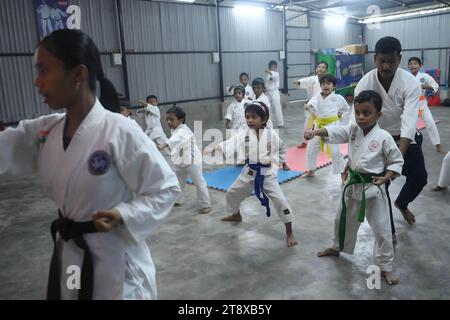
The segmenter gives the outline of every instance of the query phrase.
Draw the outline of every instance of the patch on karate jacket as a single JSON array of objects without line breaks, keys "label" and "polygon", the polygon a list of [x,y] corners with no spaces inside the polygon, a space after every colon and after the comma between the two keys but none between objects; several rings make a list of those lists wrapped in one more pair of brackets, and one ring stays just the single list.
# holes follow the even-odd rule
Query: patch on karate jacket
[{"label": "patch on karate jacket", "polygon": [[373,140],[369,143],[368,147],[369,151],[373,152],[377,152],[380,148],[380,143],[378,141],[374,140]]},{"label": "patch on karate jacket", "polygon": [[282,212],[284,212],[284,215],[286,215],[290,214],[290,210],[288,209],[286,209]]},{"label": "patch on karate jacket", "polygon": [[93,175],[102,175],[106,173],[109,169],[111,164],[111,158],[108,153],[102,150],[98,150],[93,153],[89,158],[88,163],[88,168],[89,172]]}]

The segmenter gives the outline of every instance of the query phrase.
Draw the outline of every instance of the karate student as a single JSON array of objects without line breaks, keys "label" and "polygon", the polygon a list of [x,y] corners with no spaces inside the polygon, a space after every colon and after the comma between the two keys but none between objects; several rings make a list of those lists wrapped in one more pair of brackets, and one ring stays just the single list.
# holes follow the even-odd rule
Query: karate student
[{"label": "karate student", "polygon": [[[342,96],[334,93],[336,82],[336,78],[333,76],[328,74],[321,77],[319,81],[321,86],[322,92],[310,99],[308,103],[304,106],[313,114],[314,128],[320,128],[338,125],[341,117],[343,113],[349,110],[348,104]],[[301,176],[303,177],[313,177],[317,168],[317,159],[319,152],[324,150],[324,142],[320,137],[316,137],[308,142],[306,150],[306,156],[308,171]],[[333,172],[335,174],[339,174],[343,173],[345,166],[344,159],[339,145],[332,144],[326,146],[327,152],[331,155]]]},{"label": "karate student", "polygon": [[429,74],[425,73],[419,71],[421,67],[422,63],[420,58],[416,57],[411,57],[408,61],[408,67],[412,73],[420,83],[422,90],[419,105],[419,115],[421,115],[425,125],[425,129],[430,139],[432,144],[436,147],[436,151],[441,153],[445,155],[447,153],[443,149],[440,143],[440,138],[437,127],[427,103],[426,94],[425,96],[426,90],[432,90],[434,94],[439,90],[439,86],[433,78]]},{"label": "karate student", "polygon": [[241,203],[254,192],[261,203],[266,209],[266,215],[270,217],[269,199],[273,202],[276,210],[285,227],[288,247],[297,245],[292,229],[293,213],[289,204],[285,198],[277,179],[278,167],[286,168],[285,160],[286,149],[283,142],[274,130],[266,126],[270,114],[267,106],[263,103],[256,101],[246,107],[245,114],[248,129],[243,131],[213,148],[205,149],[205,153],[211,153],[216,149],[227,157],[234,157],[236,151],[238,155],[238,161],[245,159],[245,165],[241,173],[227,192],[226,199],[226,209],[232,214],[222,219],[222,221],[229,221],[242,222],[240,210]]},{"label": "karate student", "polygon": [[430,190],[433,191],[441,191],[446,190],[448,189],[448,185],[450,185],[450,152],[448,152],[444,158],[443,160],[439,178],[438,185],[431,188]]},{"label": "karate student", "polygon": [[[254,94],[252,88],[249,84],[249,76],[246,72],[242,72],[239,76],[239,79],[240,83],[245,89],[244,99],[248,100],[252,100],[254,98],[252,98]],[[235,86],[233,85],[229,86],[228,87],[227,91],[230,95],[234,95],[234,90]]]},{"label": "karate student", "polygon": [[[311,98],[319,94],[322,90],[319,82],[319,78],[325,75],[328,69],[328,64],[324,61],[320,61],[317,65],[315,71],[315,75],[310,76],[293,81],[294,86],[301,89],[306,89],[307,95],[307,100],[305,106]],[[311,115],[309,111],[305,108],[304,112],[305,118],[304,124],[303,131],[306,131],[310,122]],[[305,148],[308,141],[304,140],[301,144],[297,145],[297,148]]]},{"label": "karate student", "polygon": [[[66,113],[56,113],[31,120],[21,121],[16,129],[8,129],[0,134],[0,180],[38,174],[43,188],[59,209],[59,216],[51,225],[52,236],[55,243],[50,269],[47,299],[156,299],[155,267],[145,240],[168,215],[180,190],[176,177],[153,143],[149,141],[138,125],[119,114],[105,110],[101,99],[117,97],[113,84],[104,77],[98,49],[90,38],[79,30],[62,29],[54,32],[39,42],[34,55],[37,76],[34,82],[45,102],[53,110],[65,108]],[[67,284],[73,274],[73,266],[81,270],[81,289],[70,289]],[[95,95],[97,80],[101,85],[101,96],[100,101]]]},{"label": "karate student", "polygon": [[284,127],[284,122],[281,104],[280,97],[279,87],[280,83],[279,74],[277,71],[277,62],[273,60],[268,63],[268,70],[265,70],[266,75],[265,86],[266,90],[266,94],[270,102],[272,108],[271,113],[274,114],[278,128]]},{"label": "karate student", "polygon": [[188,176],[192,177],[193,183],[196,188],[199,207],[198,214],[206,214],[211,212],[211,202],[206,182],[202,173],[202,155],[198,147],[193,133],[185,123],[186,115],[183,109],[175,106],[169,109],[166,113],[167,123],[171,131],[171,136],[164,145],[158,145],[159,150],[169,149],[171,157],[179,183],[181,187],[181,193],[176,200],[176,206],[184,204],[186,180]]},{"label": "karate student", "polygon": [[[423,137],[417,132],[416,128],[418,117],[421,88],[419,83],[411,73],[398,67],[401,60],[401,45],[398,39],[389,36],[379,39],[375,46],[374,60],[376,68],[365,75],[358,83],[355,89],[355,96],[364,90],[373,90],[381,95],[383,102],[383,112],[378,122],[379,126],[390,133],[397,143],[404,158],[404,164],[402,174],[406,176],[406,180],[394,204],[400,211],[405,221],[411,224],[415,223],[415,217],[408,208],[409,204],[416,198],[427,183],[427,173],[421,146]],[[390,209],[392,230],[394,237],[394,242],[396,241],[395,230],[392,213]],[[354,121],[354,109],[349,121]]]},{"label": "karate student", "polygon": [[226,124],[226,129],[231,129],[236,130],[246,128],[246,122],[244,112],[244,102],[250,102],[244,99],[245,92],[245,88],[242,86],[237,86],[234,89],[233,97],[235,97],[228,107],[227,112],[225,116],[226,121],[225,126]]},{"label": "karate student", "polygon": [[328,143],[349,143],[349,177],[341,195],[341,200],[335,221],[333,246],[318,253],[318,257],[329,256],[339,256],[341,251],[352,255],[355,248],[359,226],[366,217],[375,237],[374,249],[373,253],[375,262],[380,268],[388,284],[393,285],[399,282],[398,277],[393,273],[394,265],[394,255],[392,237],[388,212],[387,196],[381,187],[386,181],[401,174],[403,162],[403,157],[390,133],[378,127],[377,120],[381,117],[382,103],[381,96],[373,90],[367,90],[359,93],[355,98],[354,103],[356,122],[346,126],[332,126],[305,132],[305,138],[310,139],[317,136],[327,137]]},{"label": "karate student", "polygon": [[138,111],[138,113],[144,113],[147,128],[145,132],[150,139],[158,145],[161,145],[166,143],[168,139],[162,128],[161,124],[161,120],[160,111],[158,105],[158,98],[154,95],[149,95],[144,103],[141,99],[139,102],[144,105],[146,105],[144,109]]},{"label": "karate student", "polygon": [[[268,108],[270,113],[271,109],[271,105],[270,101],[266,95],[264,93],[266,89],[265,86],[265,82],[263,78],[257,77],[252,82],[252,89],[254,93],[254,95],[252,98],[253,101],[258,101],[264,103]],[[267,122],[267,127],[269,128],[273,128],[273,123],[270,118],[269,114],[269,119]]]}]

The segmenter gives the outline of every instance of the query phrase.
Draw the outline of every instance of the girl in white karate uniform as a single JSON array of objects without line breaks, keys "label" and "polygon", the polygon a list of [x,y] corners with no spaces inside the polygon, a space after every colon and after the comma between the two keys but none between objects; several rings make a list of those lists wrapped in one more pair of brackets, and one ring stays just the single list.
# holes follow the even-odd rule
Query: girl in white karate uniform
[{"label": "girl in white karate uniform", "polygon": [[260,102],[254,102],[246,107],[245,113],[248,129],[242,131],[237,135],[213,148],[205,150],[206,153],[211,153],[215,150],[219,150],[227,157],[234,157],[235,153],[238,152],[238,162],[244,162],[245,165],[241,173],[227,192],[226,199],[226,203],[227,211],[232,214],[222,219],[222,221],[233,221],[238,222],[242,221],[242,217],[240,213],[240,205],[246,198],[250,196],[253,190],[263,206],[265,206],[267,216],[270,216],[269,198],[273,203],[280,219],[284,223],[286,230],[287,243],[288,247],[295,246],[297,243],[292,230],[293,212],[282,191],[277,178],[277,173],[280,166],[288,170],[284,160],[286,152],[284,144],[275,131],[266,127],[267,120],[269,117],[269,110],[265,104]]},{"label": "girl in white karate uniform", "polygon": [[419,71],[421,67],[422,63],[420,58],[416,57],[411,57],[408,61],[408,67],[412,73],[420,83],[422,90],[420,99],[419,104],[419,114],[421,114],[423,120],[425,125],[426,132],[430,139],[432,144],[436,147],[436,151],[446,155],[446,151],[444,151],[440,143],[440,138],[438,130],[435,122],[427,103],[426,94],[425,96],[426,90],[431,90],[435,93],[439,90],[439,86],[433,78],[429,75],[425,73]]},{"label": "girl in white karate uniform", "polygon": [[439,178],[438,185],[431,188],[431,191],[440,191],[447,190],[449,185],[450,185],[450,152],[448,152],[444,158],[443,160]]},{"label": "girl in white karate uniform", "polygon": [[145,108],[137,112],[139,113],[144,113],[146,123],[147,127],[145,133],[150,139],[158,145],[166,144],[168,138],[164,132],[161,125],[161,121],[160,110],[159,110],[157,97],[154,95],[149,95],[146,100],[146,102],[140,101],[141,104],[145,105]]},{"label": "girl in white karate uniform", "polygon": [[284,126],[284,122],[281,104],[279,88],[280,83],[279,74],[277,71],[277,62],[273,60],[268,63],[268,70],[265,70],[266,74],[265,86],[266,90],[266,94],[269,100],[272,107],[271,113],[275,115],[277,125],[279,128]]},{"label": "girl in white karate uniform", "polygon": [[[320,78],[325,75],[328,69],[328,63],[324,61],[320,61],[317,65],[315,71],[315,75],[310,76],[293,81],[294,87],[301,89],[306,89],[307,95],[307,100],[305,106],[311,98],[321,93],[321,89],[319,81],[319,77]],[[308,109],[306,107],[304,110],[305,119],[303,128],[303,132],[307,131],[310,120],[311,115]],[[303,139],[303,142],[296,147],[298,148],[305,148],[307,144],[307,141]]]},{"label": "girl in white karate uniform", "polygon": [[247,128],[244,112],[244,104],[250,102],[244,98],[245,92],[245,88],[242,86],[238,86],[234,88],[234,94],[233,92],[234,99],[228,107],[227,112],[225,116],[226,122],[226,129],[231,129],[234,131]]},{"label": "girl in white karate uniform", "polygon": [[[105,110],[102,101],[118,98],[113,86],[104,76],[97,47],[87,35],[78,30],[62,29],[51,34],[39,42],[34,56],[37,73],[35,84],[51,110],[65,108],[67,113],[57,113],[31,120],[21,121],[17,127],[0,133],[0,180],[38,174],[43,187],[59,208],[59,218],[53,222],[51,230],[55,245],[50,268],[47,299],[156,299],[155,267],[145,240],[168,215],[179,192],[179,186],[175,175],[160,154],[153,143],[149,141],[137,124],[119,114]],[[94,96],[97,79],[102,87],[100,100]]]},{"label": "girl in white karate uniform", "polygon": [[[249,75],[245,72],[243,72],[239,75],[240,85],[245,88],[245,90],[244,99],[248,100],[252,100],[254,94],[252,88],[249,84]],[[227,87],[227,91],[230,95],[234,95],[234,90],[235,86],[233,85],[231,85]]]},{"label": "girl in white karate uniform", "polygon": [[202,155],[198,147],[193,133],[185,123],[186,115],[183,109],[175,106],[166,111],[167,123],[171,131],[171,136],[164,145],[157,146],[161,150],[169,149],[171,155],[171,159],[175,169],[181,189],[181,193],[175,202],[177,206],[184,204],[186,180],[190,175],[196,188],[199,206],[198,213],[205,214],[211,212],[211,202],[206,182],[203,176],[202,167],[203,160]]},{"label": "girl in white karate uniform", "polygon": [[358,230],[365,217],[374,233],[375,239],[373,255],[375,262],[380,268],[388,284],[397,284],[400,279],[393,273],[394,265],[394,254],[387,199],[385,192],[381,187],[386,181],[401,174],[403,163],[403,157],[394,140],[388,132],[379,128],[377,121],[381,114],[382,101],[381,96],[376,92],[371,90],[361,91],[354,101],[355,115],[356,122],[346,126],[333,126],[305,132],[305,138],[310,139],[316,136],[327,137],[328,143],[349,143],[349,177],[342,192],[340,206],[335,218],[334,238],[332,247],[318,253],[318,257],[329,256],[339,256],[341,251],[352,255],[355,248]]},{"label": "girl in white karate uniform", "polygon": [[[313,115],[314,123],[315,128],[320,128],[339,125],[340,119],[343,113],[349,111],[349,106],[345,99],[340,95],[334,93],[334,89],[336,82],[335,76],[330,75],[324,75],[320,80],[322,91],[321,93],[312,98],[306,106],[310,110]],[[317,168],[317,158],[320,151],[327,150],[331,156],[333,172],[335,174],[339,174],[343,173],[345,166],[344,158],[340,150],[340,146],[336,144],[324,145],[323,140],[319,137],[315,137],[307,144],[306,153],[306,157],[308,170],[302,177],[313,177]]]}]

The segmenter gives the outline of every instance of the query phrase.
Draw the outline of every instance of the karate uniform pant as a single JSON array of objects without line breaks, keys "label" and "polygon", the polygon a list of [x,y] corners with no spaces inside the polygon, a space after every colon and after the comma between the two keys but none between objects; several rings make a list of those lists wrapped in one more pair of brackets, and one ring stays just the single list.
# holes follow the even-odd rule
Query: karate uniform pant
[{"label": "karate uniform pant", "polygon": [[438,185],[442,187],[446,187],[450,185],[450,152],[448,152],[444,158],[443,161],[440,173]]},{"label": "karate uniform pant", "polygon": [[[285,224],[293,221],[293,215],[292,210],[283,193],[276,177],[270,176],[265,176],[264,183],[264,191],[270,200],[270,203],[273,204],[282,222]],[[251,196],[254,189],[254,181],[247,182],[239,178],[237,178],[227,192],[226,197],[226,208],[228,212],[234,214],[238,213],[242,202],[248,197]]]},{"label": "karate uniform pant", "polygon": [[[320,152],[320,137],[316,136],[308,142],[306,150],[306,154],[307,164],[308,170],[317,170],[317,159]],[[336,144],[325,144],[324,151],[328,149],[325,147],[329,146],[331,153],[333,173],[335,174],[339,174],[343,172],[345,167],[344,157],[340,151],[340,145]]]},{"label": "karate uniform pant", "polygon": [[[379,266],[382,271],[392,272],[394,265],[394,255],[390,219],[385,193],[383,191],[377,196],[366,200],[365,218],[369,224],[374,234],[375,239],[373,253],[374,260],[375,264]],[[358,215],[361,201],[346,196],[347,211],[345,240],[342,252],[353,255],[356,243],[358,230],[361,224],[358,220]],[[335,220],[333,245],[333,249],[339,251],[339,227],[341,208],[340,204]]]},{"label": "karate uniform pant", "polygon": [[266,94],[270,102],[271,106],[271,111],[275,119],[278,126],[284,126],[284,119],[283,117],[279,91],[278,89],[276,90],[266,91]]},{"label": "karate uniform pant", "polygon": [[192,164],[187,166],[176,166],[176,175],[177,175],[181,190],[181,195],[177,198],[176,203],[183,204],[185,199],[185,194],[186,180],[189,176],[192,178],[194,186],[196,187],[197,193],[197,197],[199,205],[199,208],[206,208],[211,207],[211,203],[206,181],[205,180],[202,173],[202,164]]},{"label": "karate uniform pant", "polygon": [[420,104],[420,108],[422,111],[422,118],[424,122],[425,126],[425,130],[433,145],[437,145],[440,144],[440,138],[437,127],[434,120],[430,110],[426,102],[426,100],[421,100]]}]

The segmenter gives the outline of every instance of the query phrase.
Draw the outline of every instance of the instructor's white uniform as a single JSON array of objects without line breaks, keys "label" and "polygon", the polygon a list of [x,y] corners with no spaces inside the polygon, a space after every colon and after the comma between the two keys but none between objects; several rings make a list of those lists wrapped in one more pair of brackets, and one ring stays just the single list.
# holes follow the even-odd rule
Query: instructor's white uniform
[{"label": "instructor's white uniform", "polygon": [[211,203],[206,181],[203,176],[202,169],[202,164],[203,162],[202,155],[196,143],[194,135],[188,126],[184,124],[180,124],[177,128],[171,130],[171,136],[167,141],[171,154],[171,159],[175,169],[181,189],[181,193],[175,202],[180,204],[184,203],[186,180],[190,175],[197,190],[197,196],[199,204],[199,208],[207,208],[211,207]]},{"label": "instructor's white uniform", "polygon": [[[270,200],[274,205],[281,221],[285,224],[293,221],[293,215],[292,210],[284,195],[278,182],[277,175],[279,168],[284,162],[286,151],[285,145],[274,130],[270,129],[264,129],[258,142],[255,130],[247,129],[234,136],[230,139],[219,144],[219,149],[227,157],[233,157],[237,151],[238,157],[243,163],[247,159],[252,163],[271,164],[271,166],[266,168],[261,168],[261,174],[264,175],[264,191]],[[240,206],[243,201],[252,194],[254,187],[254,181],[256,173],[246,164],[238,178],[234,182],[232,186],[228,189],[226,197],[226,205],[227,211],[233,214],[239,212]]]},{"label": "instructor's white uniform", "polygon": [[[425,95],[427,90],[422,89],[421,96],[419,103],[419,110],[421,111],[423,120],[425,125],[425,129],[433,145],[437,145],[440,144],[440,138],[437,127],[430,110],[428,106],[427,100]],[[435,94],[438,90],[439,86],[436,82],[431,76],[427,74],[422,72],[418,72],[415,77],[421,84],[430,85],[434,89],[432,89]]]},{"label": "instructor's white uniform", "polygon": [[[323,118],[334,117],[338,115],[338,112],[343,113],[349,110],[348,102],[340,95],[333,92],[324,98],[320,93],[312,98],[309,102],[312,108],[312,112],[318,117]],[[306,155],[308,170],[317,170],[317,158],[319,154],[321,137],[317,136],[308,142],[306,150]],[[344,158],[340,150],[340,146],[335,144],[331,144],[326,147],[329,147],[331,152],[333,174],[339,174],[343,172],[345,167]],[[328,128],[339,124],[339,120],[337,120],[325,127]]]},{"label": "instructor's white uniform", "polygon": [[[364,173],[379,174],[389,169],[401,175],[403,161],[403,157],[391,135],[376,124],[365,137],[363,130],[353,123],[352,125],[327,127],[329,137],[327,139],[329,143],[349,143],[349,166],[355,171]],[[382,271],[392,272],[394,257],[392,238],[387,198],[383,189],[372,184],[366,184],[365,192],[366,202],[365,216],[374,233],[375,238],[374,249],[374,260]],[[346,199],[347,211],[344,253],[353,254],[356,242],[358,229],[361,224],[358,220],[358,213],[361,203],[361,196],[362,184],[355,184],[347,189]],[[339,250],[339,226],[341,210],[341,201],[335,220],[333,249]]]},{"label": "instructor's white uniform", "polygon": [[[78,128],[67,149],[63,149],[63,134],[66,114],[54,114],[20,122],[17,128],[0,132],[0,179],[29,176],[35,174],[39,174],[40,181],[45,191],[56,204],[63,217],[77,222],[92,221],[92,214],[97,211],[117,209],[125,224],[107,233],[93,233],[83,235],[92,253],[94,274],[93,299],[155,299],[157,294],[155,276],[155,269],[146,240],[156,227],[167,217],[180,190],[176,176],[156,148],[153,142],[148,139],[137,124],[119,114],[112,113],[104,109],[97,98],[95,104]],[[70,266],[82,266],[83,253],[72,240],[66,242],[57,236],[57,250],[59,250],[61,274],[60,290],[62,299],[78,299],[78,289],[68,290],[67,281],[72,274],[66,272]]]},{"label": "instructor's white uniform", "polygon": [[270,102],[272,108],[272,112],[276,120],[277,126],[284,126],[284,122],[281,104],[280,98],[279,85],[280,82],[279,77],[279,73],[275,71],[270,71],[270,74],[267,74],[265,82],[266,94]]}]

